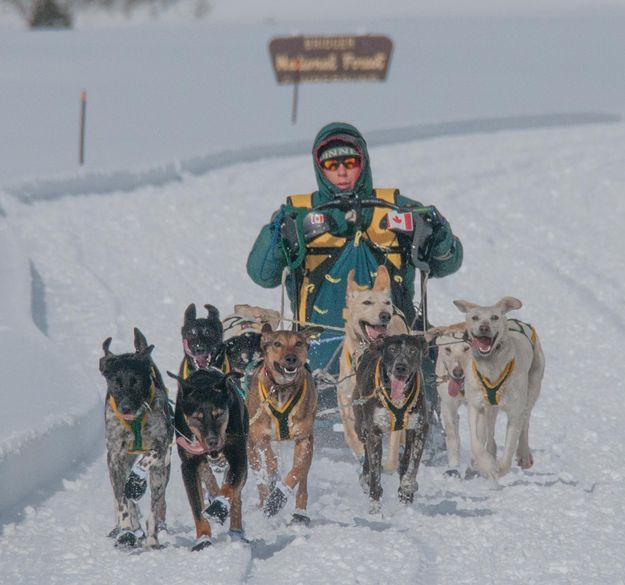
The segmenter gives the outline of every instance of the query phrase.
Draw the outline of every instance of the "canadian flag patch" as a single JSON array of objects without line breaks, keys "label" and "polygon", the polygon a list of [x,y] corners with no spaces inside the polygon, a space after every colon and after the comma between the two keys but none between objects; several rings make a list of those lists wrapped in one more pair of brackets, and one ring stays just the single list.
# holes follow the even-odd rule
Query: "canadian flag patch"
[{"label": "canadian flag patch", "polygon": [[400,231],[410,233],[413,231],[413,220],[411,212],[401,212],[393,210],[388,213],[387,219],[388,223],[388,229],[395,231]]}]

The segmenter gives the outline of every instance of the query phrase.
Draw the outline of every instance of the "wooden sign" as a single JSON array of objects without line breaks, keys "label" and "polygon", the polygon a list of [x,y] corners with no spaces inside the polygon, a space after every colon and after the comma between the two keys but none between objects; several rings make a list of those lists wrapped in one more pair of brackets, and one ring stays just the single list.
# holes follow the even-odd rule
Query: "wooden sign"
[{"label": "wooden sign", "polygon": [[279,84],[296,84],[300,82],[316,82],[361,80],[362,81],[384,81],[387,75],[393,46],[389,37],[378,35],[361,35],[357,36],[298,36],[274,38],[269,45],[273,67]]}]

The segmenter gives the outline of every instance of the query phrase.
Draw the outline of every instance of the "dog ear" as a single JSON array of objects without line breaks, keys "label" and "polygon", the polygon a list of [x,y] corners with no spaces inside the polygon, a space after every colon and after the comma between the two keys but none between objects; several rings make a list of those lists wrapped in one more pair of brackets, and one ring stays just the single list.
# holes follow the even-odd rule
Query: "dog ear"
[{"label": "dog ear", "polygon": [[348,274],[347,283],[347,292],[349,293],[354,292],[360,290],[359,287],[355,281],[354,278],[355,273],[355,269],[351,269]]},{"label": "dog ear", "polygon": [[107,337],[103,343],[102,347],[104,351],[105,357],[110,357],[108,356],[114,355],[110,352],[109,348],[112,341],[112,337]]},{"label": "dog ear", "polygon": [[417,345],[420,351],[422,357],[428,356],[430,343],[426,335],[419,334],[414,336],[417,342]]},{"label": "dog ear", "polygon": [[373,288],[372,290],[379,291],[390,290],[390,276],[388,270],[385,265],[380,265],[378,268]]},{"label": "dog ear", "polygon": [[195,321],[196,319],[196,308],[194,303],[191,303],[187,308],[185,311],[184,316],[184,325],[188,324],[191,321]]},{"label": "dog ear", "polygon": [[104,356],[99,359],[99,371],[104,374],[107,360],[108,362],[109,357],[113,356],[112,352],[109,351],[109,348],[112,341],[112,337],[108,337],[103,343],[102,347],[104,352]]},{"label": "dog ear", "polygon": [[261,349],[264,351],[269,342],[269,338],[273,331],[270,323],[265,323],[261,330]]},{"label": "dog ear", "polygon": [[479,305],[470,302],[465,300],[453,300],[454,305],[463,313],[467,313],[472,309],[479,306]]},{"label": "dog ear", "polygon": [[146,350],[148,346],[147,340],[143,333],[137,328],[135,326],[134,331],[134,345],[136,353],[140,353]]},{"label": "dog ear", "polygon": [[519,299],[510,296],[506,296],[498,301],[495,306],[501,309],[505,314],[511,310],[519,309],[522,307],[522,303]]},{"label": "dog ear", "polygon": [[210,320],[214,320],[218,321],[220,320],[220,316],[219,311],[217,308],[210,304],[205,304],[204,307],[208,312],[207,318]]}]

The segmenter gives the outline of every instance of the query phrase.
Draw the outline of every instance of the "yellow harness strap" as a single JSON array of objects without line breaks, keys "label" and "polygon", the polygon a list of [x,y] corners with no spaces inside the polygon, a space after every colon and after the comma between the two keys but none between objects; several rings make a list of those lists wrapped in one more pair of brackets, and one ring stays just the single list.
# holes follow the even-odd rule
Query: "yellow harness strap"
[{"label": "yellow harness strap", "polygon": [[306,376],[302,388],[294,394],[280,407],[276,405],[271,401],[269,392],[263,382],[259,379],[258,383],[259,393],[261,404],[267,406],[267,411],[273,419],[273,425],[276,437],[276,440],[286,440],[290,439],[289,418],[293,409],[300,401],[305,396],[308,389],[308,380]]},{"label": "yellow harness strap", "polygon": [[[129,421],[123,418],[117,407],[114,397],[111,395],[109,398],[109,404],[116,418],[122,423],[125,428],[133,434],[134,441],[131,447],[129,444],[129,453],[142,453],[146,451],[143,446],[142,441],[142,429],[146,422],[151,408],[148,408],[144,410],[139,418]],[[151,407],[154,402],[156,394],[156,388],[153,379],[150,388],[150,396],[149,407]]]},{"label": "yellow harness strap", "polygon": [[401,405],[397,405],[391,398],[389,391],[382,383],[380,372],[381,360],[378,360],[374,375],[374,381],[376,390],[381,401],[388,412],[391,419],[391,430],[402,430],[407,427],[409,420],[409,416],[420,395],[421,389],[421,377],[418,371],[415,377],[415,382],[412,388]]}]

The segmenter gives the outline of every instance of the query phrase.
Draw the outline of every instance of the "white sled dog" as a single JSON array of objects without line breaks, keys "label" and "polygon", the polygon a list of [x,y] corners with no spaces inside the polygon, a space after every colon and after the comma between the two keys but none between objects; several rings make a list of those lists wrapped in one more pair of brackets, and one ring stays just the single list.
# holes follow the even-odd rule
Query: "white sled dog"
[{"label": "white sled dog", "polygon": [[458,410],[465,402],[465,392],[464,388],[466,372],[470,366],[471,356],[471,347],[465,338],[465,322],[446,326],[438,326],[427,331],[426,338],[428,342],[435,341],[438,348],[435,372],[437,383],[437,389],[440,399],[441,416],[444,427],[448,461],[447,475],[458,476],[460,444],[458,426]]},{"label": "white sled dog", "polygon": [[[349,272],[346,293],[346,306],[343,314],[345,321],[345,334],[343,350],[340,359],[339,384],[337,390],[338,403],[346,442],[358,459],[364,457],[364,447],[356,435],[354,414],[352,407],[352,395],[356,381],[355,372],[362,353],[376,339],[395,334],[407,333],[408,329],[400,316],[393,313],[390,276],[385,266],[379,265],[372,289],[362,287],[354,281],[354,269]],[[387,458],[384,464],[384,470],[390,473],[397,468],[401,430],[390,434]]]},{"label": "white sled dog", "polygon": [[[506,313],[522,306],[521,300],[511,297],[504,297],[492,306],[480,306],[464,300],[455,300],[454,304],[466,315],[465,325],[472,356],[470,368],[465,377],[465,396],[469,412],[469,424],[472,458],[477,469],[484,477],[495,480],[509,473],[515,451],[518,465],[525,470],[533,465],[533,458],[529,445],[529,427],[531,411],[539,395],[545,366],[545,359],[535,329],[530,325],[515,319],[506,319]],[[500,461],[496,457],[496,447],[494,439],[495,419],[492,410],[497,408],[507,414],[507,423],[504,449]]]}]

